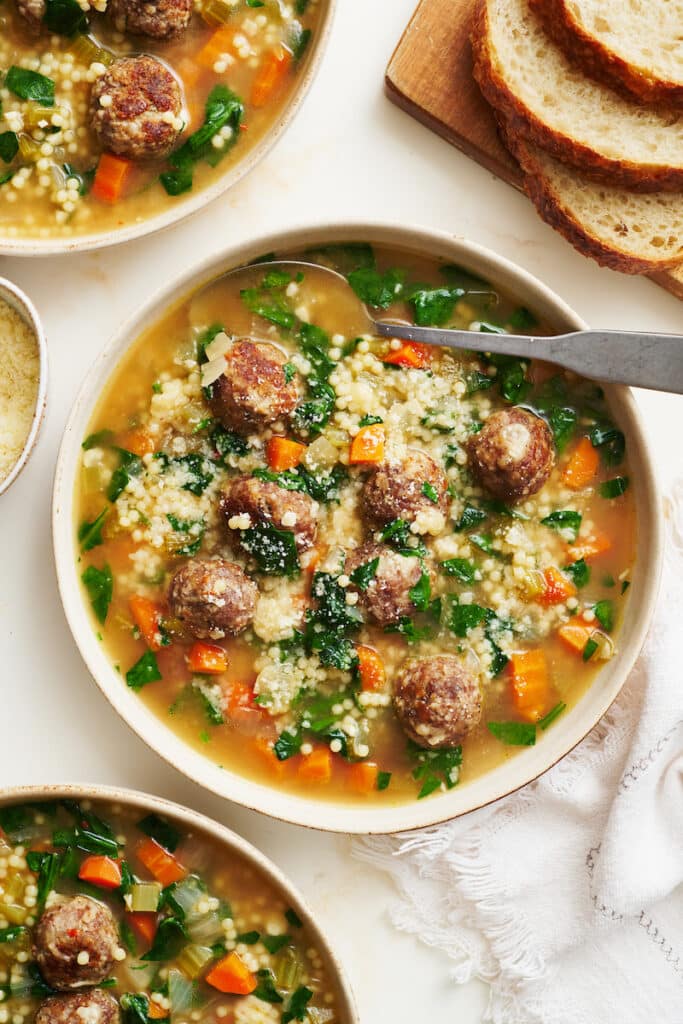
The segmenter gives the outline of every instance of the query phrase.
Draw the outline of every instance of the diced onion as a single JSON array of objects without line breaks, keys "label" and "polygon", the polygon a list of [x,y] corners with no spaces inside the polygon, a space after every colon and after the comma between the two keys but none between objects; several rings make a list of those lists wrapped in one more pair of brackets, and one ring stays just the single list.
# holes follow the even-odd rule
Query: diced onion
[{"label": "diced onion", "polygon": [[202,374],[201,381],[202,387],[208,387],[214,383],[224,372],[226,368],[225,356],[222,356],[202,365]]},{"label": "diced onion", "polygon": [[221,331],[215,337],[207,346],[205,350],[206,359],[210,362],[220,357],[224,357],[232,346],[232,340],[225,332]]}]

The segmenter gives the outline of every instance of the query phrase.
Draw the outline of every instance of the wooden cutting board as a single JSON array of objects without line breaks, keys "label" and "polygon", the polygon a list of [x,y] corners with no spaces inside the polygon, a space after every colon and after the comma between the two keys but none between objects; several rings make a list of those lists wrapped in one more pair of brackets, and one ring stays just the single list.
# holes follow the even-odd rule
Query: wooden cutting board
[{"label": "wooden cutting board", "polygon": [[[522,176],[517,164],[500,143],[491,109],[483,99],[473,76],[469,33],[472,14],[477,0],[421,0],[419,5],[388,66],[385,80],[388,95],[396,104],[440,135],[467,155],[516,188],[522,191]],[[651,275],[651,279],[679,298],[683,300],[683,264],[680,269]]]}]

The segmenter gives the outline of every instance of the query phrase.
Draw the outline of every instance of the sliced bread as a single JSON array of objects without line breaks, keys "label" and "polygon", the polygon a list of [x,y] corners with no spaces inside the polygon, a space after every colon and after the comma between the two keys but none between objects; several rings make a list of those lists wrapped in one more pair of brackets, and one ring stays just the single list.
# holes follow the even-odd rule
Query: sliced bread
[{"label": "sliced bread", "polygon": [[531,0],[531,6],[542,20],[547,31],[569,56],[581,65],[585,72],[618,89],[625,89],[641,101],[683,105],[683,0],[539,0]]},{"label": "sliced bread", "polygon": [[582,74],[548,36],[528,0],[481,0],[473,22],[472,39],[476,78],[486,99],[507,119],[509,135],[530,140],[561,160],[612,184],[644,191],[683,190],[683,115],[636,104]]},{"label": "sliced bread", "polygon": [[545,221],[557,230],[583,254],[592,258],[601,265],[621,272],[635,274],[665,270],[683,261],[683,195],[671,193],[642,194],[598,183],[587,178],[573,168],[563,165],[532,143],[511,136],[501,123],[501,137],[519,162],[525,175],[525,189]]}]

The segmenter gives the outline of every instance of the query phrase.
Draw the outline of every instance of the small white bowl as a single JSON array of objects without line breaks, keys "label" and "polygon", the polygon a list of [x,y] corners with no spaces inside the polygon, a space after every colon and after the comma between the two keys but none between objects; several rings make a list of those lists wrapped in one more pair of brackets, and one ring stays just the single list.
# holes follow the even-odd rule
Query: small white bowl
[{"label": "small white bowl", "polygon": [[313,36],[306,62],[291,97],[278,118],[264,137],[206,187],[169,200],[168,206],[160,213],[143,221],[113,230],[97,231],[69,237],[40,238],[32,237],[7,237],[0,232],[0,254],[27,257],[40,257],[90,251],[125,243],[165,229],[187,218],[219,197],[235,185],[259,163],[282,136],[296,116],[320,68],[331,32],[337,0],[321,0],[320,22]]},{"label": "small white bowl", "polygon": [[23,449],[9,474],[0,483],[0,496],[6,492],[15,481],[28,461],[35,446],[44,416],[47,399],[48,364],[46,339],[40,318],[32,302],[19,288],[7,279],[0,278],[0,301],[4,301],[16,311],[29,326],[35,338],[39,356],[39,381],[32,421]]},{"label": "small white bowl", "polygon": [[568,306],[537,279],[505,259],[477,245],[442,232],[361,222],[352,224],[301,227],[239,245],[209,259],[189,274],[185,272],[147,303],[144,309],[125,325],[99,355],[87,375],[69,417],[58,458],[53,499],[53,542],[61,597],[72,632],[90,672],[113,707],[149,746],[191,779],[219,795],[276,818],[322,830],[362,834],[392,833],[432,825],[477,810],[525,785],[550,768],[586,736],[615,700],[640,651],[654,608],[662,562],[662,530],[659,494],[641,420],[629,389],[621,387],[604,388],[614,416],[626,436],[638,515],[638,542],[631,594],[619,637],[619,650],[576,705],[560,718],[539,744],[525,749],[505,763],[465,785],[421,801],[367,805],[329,802],[269,787],[216,764],[184,742],[125,685],[96,636],[78,575],[74,531],[74,488],[83,439],[100,394],[128,347],[182,298],[232,268],[251,261],[264,252],[283,252],[339,242],[363,241],[420,252],[464,266],[522,302],[560,331],[586,327]]},{"label": "small white bowl", "polygon": [[227,855],[239,858],[251,866],[285,901],[297,914],[306,927],[315,947],[319,950],[325,969],[338,998],[340,1024],[360,1024],[354,996],[342,966],[320,926],[312,909],[284,874],[259,850],[230,829],[195,811],[158,797],[129,789],[90,784],[49,784],[44,786],[29,786],[0,790],[0,807],[29,802],[33,803],[67,799],[78,801],[88,800],[115,803],[142,813],[156,813],[170,819],[184,827],[203,834],[223,847]]}]

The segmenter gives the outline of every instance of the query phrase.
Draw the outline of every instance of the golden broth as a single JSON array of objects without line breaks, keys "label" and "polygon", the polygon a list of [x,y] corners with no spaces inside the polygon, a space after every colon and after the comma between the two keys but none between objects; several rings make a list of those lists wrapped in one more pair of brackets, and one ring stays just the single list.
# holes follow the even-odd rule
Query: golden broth
[{"label": "golden broth", "polygon": [[[196,557],[218,554],[244,565],[262,589],[255,622],[242,636],[220,642],[229,662],[223,673],[198,681],[186,665],[191,640],[170,621],[168,643],[154,654],[160,677],[139,689],[140,698],[172,729],[214,762],[263,782],[325,799],[404,802],[458,780],[463,783],[497,766],[529,742],[541,742],[551,719],[578,700],[613,650],[635,553],[636,516],[622,439],[598,387],[542,364],[481,360],[470,354],[436,350],[424,369],[386,364],[395,347],[371,337],[354,344],[364,321],[352,289],[317,270],[306,271],[303,280],[257,291],[269,268],[265,265],[244,275],[219,279],[181,302],[135,342],[112,376],[92,419],[90,433],[112,432],[88,442],[77,487],[78,524],[93,524],[106,509],[100,543],[79,555],[81,569],[111,567],[114,591],[100,637],[124,680],[147,646],[133,623],[129,600],[139,594],[156,603],[163,623],[168,582],[184,559],[173,554],[184,540],[197,542]],[[337,497],[318,506],[316,568],[301,560],[301,573],[288,580],[255,570],[254,562],[232,549],[217,510],[219,488],[236,474],[264,473],[268,437],[286,433],[310,445],[315,438],[299,417],[309,395],[303,395],[294,423],[248,438],[242,454],[227,454],[225,466],[216,463],[215,423],[201,391],[196,341],[210,325],[222,324],[231,335],[275,342],[305,375],[307,362],[297,350],[297,327],[281,330],[254,309],[280,317],[284,310],[326,332],[327,371],[334,394],[332,411],[319,436],[328,440],[343,479]],[[316,609],[310,582],[315,570],[336,581],[343,572],[339,555],[374,535],[364,514],[362,488],[369,466],[349,465],[349,445],[367,414],[383,419],[388,455],[394,444],[421,449],[445,469],[451,494],[451,506],[442,526],[406,542],[424,544],[426,562],[434,566],[428,603],[395,633],[366,620],[345,634],[348,641],[379,653],[387,679],[371,696],[357,670],[324,665],[307,642],[290,639],[306,608]],[[529,312],[466,273],[412,253],[375,250],[371,268],[368,250],[338,247],[304,257],[330,262],[349,274],[366,297],[400,267],[404,299],[387,304],[386,315],[405,319],[416,313],[472,329],[543,329]],[[392,680],[406,657],[458,654],[478,680],[483,700],[482,722],[462,741],[462,751],[422,755],[408,744],[391,707]],[[516,401],[541,413],[552,426],[560,447],[553,472],[541,492],[513,507],[491,502],[469,474],[463,446],[491,413]],[[201,494],[191,495],[155,466],[160,451],[167,465],[191,452],[203,454],[214,476]],[[151,438],[139,474],[114,504],[105,498],[121,449],[142,437]],[[566,468],[590,433],[600,458],[584,487],[569,488]],[[540,651],[544,678],[525,684],[523,654]],[[175,533],[168,515],[187,523],[202,521],[202,531]],[[300,726],[316,717],[334,721],[321,731]],[[219,705],[221,724],[214,723],[206,694]],[[614,499],[602,495],[603,486],[626,490]],[[525,697],[525,685],[540,687],[535,700]],[[433,304],[452,288],[446,310]],[[280,708],[285,687],[292,691],[287,709]],[[322,695],[323,703],[309,715],[307,705]],[[364,607],[361,590],[353,607]]]}]

